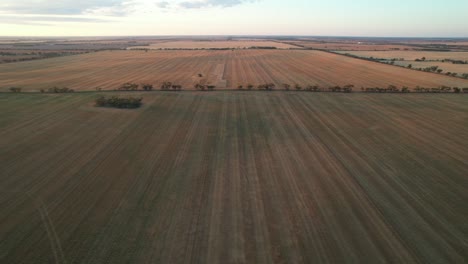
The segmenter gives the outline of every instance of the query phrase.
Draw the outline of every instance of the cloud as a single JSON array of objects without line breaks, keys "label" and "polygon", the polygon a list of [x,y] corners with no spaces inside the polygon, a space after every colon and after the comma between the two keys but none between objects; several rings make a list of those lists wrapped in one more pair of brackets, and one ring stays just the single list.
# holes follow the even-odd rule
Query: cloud
[{"label": "cloud", "polygon": [[202,0],[204,1],[196,0],[192,0],[188,1],[184,1],[180,3],[180,7],[190,9],[196,8],[217,7],[230,7],[234,6],[239,5],[245,2],[249,2],[249,0]]},{"label": "cloud", "polygon": [[1,0],[0,7],[0,13],[15,14],[32,14],[55,15],[75,15],[89,13],[94,10],[105,9],[114,9],[125,10],[125,5],[131,1],[119,0]]},{"label": "cloud", "polygon": [[166,0],[0,0],[0,16],[6,15],[66,15],[71,16],[78,15],[101,16],[124,16],[132,14],[144,13],[153,10],[174,11],[186,9],[219,8],[224,8],[236,6],[245,3],[259,1],[257,0]]},{"label": "cloud", "polygon": [[72,23],[76,22],[83,23],[102,23],[111,22],[111,20],[107,20],[96,18],[83,17],[75,16],[53,16],[49,15],[43,16],[35,15],[37,16],[26,16],[22,15],[18,16],[8,16],[2,15],[0,18],[0,24],[8,24],[31,25],[51,25],[58,22],[65,23]]}]

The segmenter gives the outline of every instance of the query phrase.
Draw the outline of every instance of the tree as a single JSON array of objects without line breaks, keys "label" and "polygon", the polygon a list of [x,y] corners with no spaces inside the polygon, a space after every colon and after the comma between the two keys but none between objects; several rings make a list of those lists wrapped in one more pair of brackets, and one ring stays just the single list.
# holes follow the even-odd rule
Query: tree
[{"label": "tree", "polygon": [[444,70],[440,69],[437,69],[437,73],[441,74],[440,73]]},{"label": "tree", "polygon": [[283,86],[284,90],[289,91],[291,86],[291,85],[284,83]]},{"label": "tree", "polygon": [[243,85],[238,85],[237,89],[239,90],[243,90]]},{"label": "tree", "polygon": [[254,85],[250,84],[248,84],[247,87],[248,90],[252,90],[254,87]]},{"label": "tree", "polygon": [[298,91],[302,90],[302,88],[299,84],[295,84],[295,89]]},{"label": "tree", "polygon": [[412,64],[410,64],[406,67],[410,69],[412,68]]},{"label": "tree", "polygon": [[195,84],[194,86],[196,90],[199,90],[204,91],[206,89],[205,85],[199,84]]},{"label": "tree", "polygon": [[135,83],[128,83],[130,82],[126,83],[120,86],[119,89],[120,90],[130,91],[130,90],[134,91],[138,89],[139,85]]},{"label": "tree", "polygon": [[212,91],[217,87],[213,85],[209,85],[207,86],[208,90]]},{"label": "tree", "polygon": [[343,87],[343,92],[347,93],[351,93],[354,87],[354,85],[350,84],[346,85]]},{"label": "tree", "polygon": [[153,89],[153,85],[151,84],[142,84],[141,86],[144,91],[151,91]]},{"label": "tree", "polygon": [[172,86],[172,82],[163,82],[161,86],[160,87],[161,90],[169,90]]},{"label": "tree", "polygon": [[387,91],[392,92],[398,92],[399,91],[397,87],[394,85],[389,85],[387,89]]},{"label": "tree", "polygon": [[176,91],[180,91],[182,88],[182,86],[180,85],[172,84],[171,86],[172,90]]},{"label": "tree", "polygon": [[14,93],[21,93],[22,88],[16,87],[10,87],[9,90]]}]

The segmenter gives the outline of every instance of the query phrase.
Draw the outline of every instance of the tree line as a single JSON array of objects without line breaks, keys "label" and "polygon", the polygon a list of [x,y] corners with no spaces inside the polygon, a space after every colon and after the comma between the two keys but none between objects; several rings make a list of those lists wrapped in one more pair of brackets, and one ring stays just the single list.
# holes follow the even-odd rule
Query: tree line
[{"label": "tree line", "polygon": [[[386,88],[378,87],[373,87],[367,88],[361,87],[360,90],[361,92],[372,93],[408,93],[412,92],[423,93],[451,93],[449,92],[458,93],[462,92],[464,93],[468,93],[468,88],[451,87],[443,86],[435,88],[426,88],[418,86],[412,90],[408,87],[404,86],[400,88],[394,85],[390,85]],[[353,84],[349,84],[342,86],[332,86],[324,88],[317,85],[309,85],[303,86],[299,84],[295,84],[293,85],[284,83],[281,88],[286,91],[294,90],[298,91],[321,92],[335,92],[350,93],[354,91],[355,87]],[[275,90],[276,85],[272,83],[256,85],[257,90],[270,91]],[[255,86],[251,84],[245,85],[237,85],[237,90],[252,90]]]}]

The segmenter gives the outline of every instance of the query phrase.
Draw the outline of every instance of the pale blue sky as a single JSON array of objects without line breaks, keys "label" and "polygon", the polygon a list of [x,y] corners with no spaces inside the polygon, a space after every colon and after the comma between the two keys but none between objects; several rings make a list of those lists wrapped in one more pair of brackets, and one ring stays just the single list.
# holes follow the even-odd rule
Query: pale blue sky
[{"label": "pale blue sky", "polygon": [[165,0],[0,0],[0,36],[55,36],[120,35],[303,35],[348,36],[431,37],[468,37],[468,0],[447,0],[443,1],[423,0],[382,0],[378,1],[364,0],[330,0],[326,1],[300,0]]}]

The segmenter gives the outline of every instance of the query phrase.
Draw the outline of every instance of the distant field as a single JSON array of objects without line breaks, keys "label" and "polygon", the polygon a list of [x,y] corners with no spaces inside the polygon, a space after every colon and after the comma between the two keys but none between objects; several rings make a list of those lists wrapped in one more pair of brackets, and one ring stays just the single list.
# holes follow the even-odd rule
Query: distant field
[{"label": "distant field", "polygon": [[406,67],[410,64],[411,64],[413,68],[425,68],[433,66],[438,66],[440,70],[441,68],[443,71],[443,73],[451,72],[460,73],[458,74],[468,73],[468,64],[454,64],[450,62],[430,61],[423,62],[407,61],[395,61],[396,66],[397,65],[401,65]]},{"label": "distant field", "polygon": [[0,94],[0,263],[339,263],[463,263],[468,257],[466,241],[468,234],[468,177],[468,95],[328,94],[244,92],[195,93],[142,92],[144,106],[137,110],[102,109],[91,106],[96,93],[65,95],[22,94]]},{"label": "distant field", "polygon": [[396,58],[402,58],[406,60],[413,60],[420,59],[424,57],[428,60],[442,60],[447,59],[460,60],[464,60],[462,61],[468,60],[468,52],[444,52],[422,51],[382,51],[378,52],[372,51],[352,51],[350,52],[339,52],[342,53],[349,53],[357,56],[370,58],[369,57],[389,59]]},{"label": "distant field", "polygon": [[275,47],[281,49],[285,49],[294,48],[296,47],[287,44],[271,41],[266,41],[254,40],[250,41],[246,40],[240,41],[200,41],[171,41],[156,43],[149,46],[139,46],[128,48],[131,49],[142,49],[140,48],[149,49],[197,49],[230,48],[237,48],[264,47]]},{"label": "distant field", "polygon": [[235,88],[240,84],[245,85],[249,84],[257,85],[270,82],[276,83],[278,87],[285,83],[307,85],[318,85],[325,88],[330,86],[352,84],[358,87],[385,87],[389,85],[416,87],[416,86],[435,87],[443,85],[449,86],[468,87],[468,81],[435,74],[419,72],[319,51],[293,50],[229,50],[221,51],[110,51],[42,60],[0,65],[0,91],[6,91],[11,86],[22,87],[24,91],[36,91],[56,86],[65,86],[78,90],[93,90],[97,87],[110,90],[115,89],[126,82],[149,83],[159,86],[162,82],[169,81],[183,85],[184,89],[193,89],[194,83],[215,84],[218,89]]},{"label": "distant field", "polygon": [[292,41],[289,43],[292,43],[306,47],[310,48],[337,51],[388,51],[398,49],[403,50],[407,49],[408,50],[412,50],[416,47],[407,46],[403,45],[385,44],[369,44],[365,43],[359,44],[358,42],[350,43],[339,43],[327,42],[319,43],[321,42],[298,41]]}]

